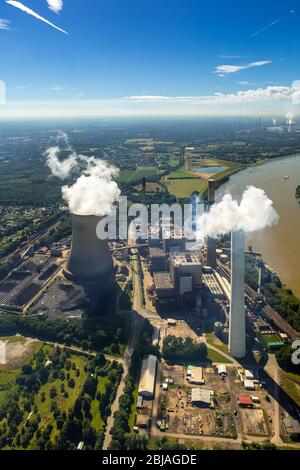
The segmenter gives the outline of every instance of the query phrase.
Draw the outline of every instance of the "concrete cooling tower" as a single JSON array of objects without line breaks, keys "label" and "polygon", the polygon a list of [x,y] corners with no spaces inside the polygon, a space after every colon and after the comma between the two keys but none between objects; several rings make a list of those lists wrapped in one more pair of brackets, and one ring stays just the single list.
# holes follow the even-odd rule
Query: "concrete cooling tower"
[{"label": "concrete cooling tower", "polygon": [[232,232],[231,241],[231,298],[230,313],[229,336],[229,351],[232,356],[238,358],[243,358],[246,354],[246,326],[245,303],[245,235],[243,231],[240,230]]},{"label": "concrete cooling tower", "polygon": [[101,218],[96,216],[82,216],[72,214],[72,242],[70,254],[64,272],[65,277],[73,282],[81,284],[90,283],[95,283],[104,276],[110,275],[113,271],[113,263],[107,241],[99,239],[96,234],[97,225]]}]

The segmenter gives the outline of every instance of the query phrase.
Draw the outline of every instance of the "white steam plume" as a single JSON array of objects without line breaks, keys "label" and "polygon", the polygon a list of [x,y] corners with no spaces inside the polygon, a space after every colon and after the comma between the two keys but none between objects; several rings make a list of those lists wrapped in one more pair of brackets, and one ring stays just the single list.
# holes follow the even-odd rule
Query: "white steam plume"
[{"label": "white steam plume", "polygon": [[79,159],[86,164],[86,168],[83,173],[75,182],[72,186],[63,186],[62,191],[63,199],[67,202],[71,213],[78,215],[93,215],[102,216],[110,214],[112,211],[114,202],[118,200],[121,193],[116,182],[111,179],[117,176],[119,171],[116,167],[110,165],[104,161],[95,159],[94,157],[90,157],[78,156]]},{"label": "white steam plume", "polygon": [[[104,161],[95,158],[77,154],[73,150],[67,159],[60,161],[58,157],[60,151],[60,147],[51,147],[46,151],[47,161],[46,163],[51,170],[52,174],[62,179],[67,178],[75,170],[81,171],[81,175],[71,186],[62,186],[62,196],[64,200],[68,205],[70,212],[77,215],[93,215],[102,216],[110,214],[113,208],[113,204],[118,200],[121,193],[116,182],[112,179],[120,174],[118,169]],[[59,136],[67,142],[65,133]]]},{"label": "white steam plume", "polygon": [[60,148],[58,147],[50,147],[45,153],[47,158],[46,163],[50,169],[53,175],[63,180],[67,178],[70,174],[77,166],[77,157],[75,153],[72,153],[67,159],[63,160],[59,160]]},{"label": "white steam plume", "polygon": [[235,230],[242,230],[247,233],[258,231],[278,223],[279,217],[273,206],[273,202],[268,197],[263,190],[250,185],[244,192],[240,203],[232,198],[230,194],[225,194],[220,202],[212,206],[211,210],[207,213],[202,214],[199,218],[198,223],[199,228],[196,235],[197,241],[203,244],[206,237],[216,238],[219,235],[223,235]]}]

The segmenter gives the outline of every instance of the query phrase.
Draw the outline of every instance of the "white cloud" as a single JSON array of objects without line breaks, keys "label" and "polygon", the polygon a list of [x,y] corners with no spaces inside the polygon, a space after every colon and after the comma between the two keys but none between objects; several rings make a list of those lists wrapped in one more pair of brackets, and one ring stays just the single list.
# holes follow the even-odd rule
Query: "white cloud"
[{"label": "white cloud", "polygon": [[260,61],[252,62],[248,64],[244,65],[223,65],[217,66],[214,72],[214,73],[221,74],[221,75],[234,73],[252,68],[259,67],[272,63],[272,61],[268,60],[264,60],[266,61]]},{"label": "white cloud", "polygon": [[284,101],[292,101],[293,95],[295,91],[292,87],[280,86],[269,86],[265,88],[261,88],[245,90],[230,94],[216,93],[212,95],[204,96],[154,96],[146,95],[125,97],[124,100],[134,102],[186,102],[192,104],[226,104],[247,103],[268,102],[273,101],[277,102]]},{"label": "white cloud", "polygon": [[47,0],[48,5],[49,9],[58,14],[59,14],[60,10],[61,12],[63,8],[63,0]]},{"label": "white cloud", "polygon": [[5,30],[10,30],[10,21],[5,19],[0,19],[0,29]]},{"label": "white cloud", "polygon": [[58,27],[43,17],[38,14],[34,11],[20,2],[19,1],[11,0],[6,0],[6,3],[11,5],[20,10],[28,14],[45,23],[49,25],[59,31],[64,33],[68,35],[68,33],[64,30]]}]

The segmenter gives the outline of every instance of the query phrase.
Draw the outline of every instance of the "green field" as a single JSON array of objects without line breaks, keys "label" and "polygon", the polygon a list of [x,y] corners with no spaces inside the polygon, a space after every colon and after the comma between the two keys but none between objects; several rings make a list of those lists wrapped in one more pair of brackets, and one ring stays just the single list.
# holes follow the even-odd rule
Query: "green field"
[{"label": "green field", "polygon": [[191,179],[184,179],[166,180],[165,182],[168,188],[169,193],[174,196],[178,198],[186,198],[191,196],[195,192],[202,194],[206,193],[207,187],[207,182],[199,178],[195,178]]},{"label": "green field", "polygon": [[209,348],[209,344],[208,347],[208,356],[207,356],[209,361],[216,363],[228,364],[232,363],[232,362],[220,353],[216,352],[216,351]]},{"label": "green field", "polygon": [[119,178],[118,176],[118,181],[124,183],[130,183],[136,181],[142,180],[143,177],[150,178],[157,175],[157,168],[155,167],[142,167],[142,166],[132,170],[131,169],[121,170]]}]

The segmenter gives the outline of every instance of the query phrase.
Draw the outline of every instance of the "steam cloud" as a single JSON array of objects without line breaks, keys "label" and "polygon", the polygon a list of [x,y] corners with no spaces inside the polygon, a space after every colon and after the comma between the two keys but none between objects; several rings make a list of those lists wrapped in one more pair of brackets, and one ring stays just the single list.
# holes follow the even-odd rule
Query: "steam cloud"
[{"label": "steam cloud", "polygon": [[223,235],[235,230],[242,230],[247,233],[258,231],[276,224],[280,217],[273,207],[273,203],[268,197],[263,190],[250,185],[244,192],[240,203],[232,198],[230,194],[224,195],[221,201],[213,206],[209,212],[203,214],[199,217],[196,237],[198,242],[203,243],[206,237],[216,238],[219,235]]},{"label": "steam cloud", "polygon": [[102,160],[97,159],[94,157],[87,157],[83,155],[79,155],[74,151],[63,161],[59,159],[60,147],[51,147],[46,152],[46,163],[53,175],[61,179],[65,179],[75,172],[81,173],[72,185],[67,185],[62,187],[62,196],[64,200],[68,205],[70,212],[77,215],[88,215],[105,216],[112,212],[114,202],[117,201],[121,193],[116,182],[112,179],[118,175],[119,170],[115,167]]},{"label": "steam cloud", "polygon": [[47,158],[46,162],[51,171],[53,175],[61,179],[66,179],[77,166],[77,157],[75,153],[73,153],[66,159],[62,161],[58,158],[60,151],[60,147],[52,147],[47,150],[45,154]]}]

